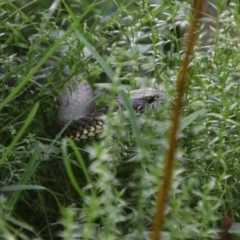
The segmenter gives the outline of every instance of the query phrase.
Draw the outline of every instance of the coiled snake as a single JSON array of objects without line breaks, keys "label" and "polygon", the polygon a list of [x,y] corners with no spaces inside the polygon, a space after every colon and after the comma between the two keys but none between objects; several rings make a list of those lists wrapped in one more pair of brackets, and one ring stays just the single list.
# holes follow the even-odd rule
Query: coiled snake
[{"label": "coiled snake", "polygon": [[[103,117],[108,112],[109,106],[107,104],[101,108],[95,109],[94,97],[92,89],[89,83],[85,80],[80,82],[73,78],[74,79],[64,85],[63,90],[58,96],[59,106],[56,123],[56,130],[60,131],[70,119],[69,124],[62,134],[62,136],[67,136],[78,142],[83,142],[92,139],[97,135],[102,132],[104,123]],[[154,108],[162,102],[163,98],[163,93],[152,88],[142,88],[137,90],[133,90],[129,92],[129,98],[134,110],[142,112],[145,108]],[[36,82],[42,84],[46,82],[46,76],[43,76],[43,72],[47,70],[45,68],[53,65],[52,61],[47,61],[43,67],[34,75]],[[17,80],[13,77],[7,77],[4,82],[9,86],[14,86]],[[124,105],[120,97],[116,97],[115,102],[115,109],[119,109]],[[0,73],[2,74],[9,73],[9,69],[4,68],[0,65]],[[69,75],[69,69],[65,67],[62,71],[63,76]]]}]

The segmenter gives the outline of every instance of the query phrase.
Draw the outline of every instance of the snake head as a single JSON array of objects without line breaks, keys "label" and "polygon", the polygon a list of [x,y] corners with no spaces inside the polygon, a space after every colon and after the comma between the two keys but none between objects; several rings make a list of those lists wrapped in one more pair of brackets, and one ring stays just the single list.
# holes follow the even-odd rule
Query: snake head
[{"label": "snake head", "polygon": [[[145,109],[150,108],[155,108],[160,105],[162,104],[164,98],[164,94],[161,92],[155,89],[151,88],[140,88],[142,89],[133,90],[129,92],[129,98],[131,103],[134,110],[138,112],[143,112]],[[124,105],[120,97],[117,97],[117,101],[120,106]]]}]

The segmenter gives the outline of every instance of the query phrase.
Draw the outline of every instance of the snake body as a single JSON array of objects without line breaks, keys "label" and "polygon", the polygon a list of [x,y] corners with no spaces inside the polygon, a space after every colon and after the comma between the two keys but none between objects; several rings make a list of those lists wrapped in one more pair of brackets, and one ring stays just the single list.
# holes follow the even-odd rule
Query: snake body
[{"label": "snake body", "polygon": [[[95,109],[94,95],[90,84],[85,80],[79,82],[74,76],[73,79],[64,85],[63,89],[58,96],[59,108],[56,120],[56,129],[59,133],[64,127],[66,128],[61,135],[64,137],[69,137],[78,142],[83,142],[94,138],[103,131],[104,121],[103,117],[107,114],[109,108],[108,104],[100,108]],[[133,90],[129,92],[129,98],[132,106],[135,111],[140,112],[144,111],[147,108],[154,108],[162,102],[163,98],[163,93],[152,88],[142,88],[137,90]],[[46,67],[52,66],[54,64],[48,61],[35,75],[35,81],[39,84],[44,84],[48,78],[44,74],[46,71]],[[8,77],[5,80],[5,84],[9,86],[14,86],[16,82],[16,77]],[[119,95],[115,100],[115,110],[123,107],[123,103]],[[66,67],[61,71],[64,76],[69,76],[69,71]],[[6,68],[0,67],[0,74],[6,74]],[[68,127],[65,127],[66,123]],[[8,69],[7,73],[9,73]]]}]

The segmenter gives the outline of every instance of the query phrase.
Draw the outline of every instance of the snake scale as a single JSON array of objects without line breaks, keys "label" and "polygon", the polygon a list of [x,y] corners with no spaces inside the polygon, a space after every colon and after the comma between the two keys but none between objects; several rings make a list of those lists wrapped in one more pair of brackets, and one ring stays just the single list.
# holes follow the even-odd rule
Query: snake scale
[{"label": "snake scale", "polygon": [[[59,107],[55,125],[58,132],[71,120],[69,124],[62,134],[63,137],[67,136],[78,142],[84,142],[92,139],[102,132],[104,124],[104,120],[103,118],[107,113],[109,109],[109,104],[99,108],[95,108],[94,95],[90,84],[85,80],[79,81],[73,76],[71,80],[64,84],[63,89],[58,96]],[[134,110],[138,112],[142,112],[147,108],[154,108],[162,102],[163,98],[163,94],[159,91],[152,88],[143,88],[136,90],[129,91],[129,99]],[[39,84],[44,84],[47,80],[46,72],[51,71],[51,67],[55,64],[51,61],[47,61],[37,72],[34,76],[34,81]],[[0,75],[7,75],[3,82],[9,87],[13,87],[17,81],[16,73],[13,77],[8,75],[12,70],[0,64]],[[121,99],[118,95],[115,100],[115,111],[124,105]],[[64,77],[69,76],[70,72],[67,66],[60,72]],[[20,62],[14,61],[18,64]]]}]

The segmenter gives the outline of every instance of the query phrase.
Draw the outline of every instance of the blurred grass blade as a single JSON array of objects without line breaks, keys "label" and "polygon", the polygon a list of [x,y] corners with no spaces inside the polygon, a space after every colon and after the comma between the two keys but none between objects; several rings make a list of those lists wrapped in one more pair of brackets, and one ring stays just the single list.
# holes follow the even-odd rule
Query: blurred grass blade
[{"label": "blurred grass blade", "polygon": [[73,144],[72,140],[68,139],[63,139],[62,146],[62,152],[64,165],[68,176],[74,188],[79,195],[80,197],[84,198],[84,194],[82,190],[79,186],[78,182],[77,182],[73,172],[70,164],[70,160],[68,155],[67,146],[68,146],[67,143],[68,141],[71,145],[72,142],[72,145],[73,149],[77,147]]},{"label": "blurred grass blade", "polygon": [[89,50],[93,56],[98,62],[101,65],[105,72],[112,81],[117,83],[114,78],[115,74],[111,68],[110,68],[106,62],[99,54],[94,48],[86,39],[83,35],[78,29],[80,28],[80,23],[78,19],[76,17],[71,9],[65,1],[63,1],[63,3],[72,19],[74,23],[73,25],[74,25],[76,30],[75,31],[79,38]]},{"label": "blurred grass blade", "polygon": [[[35,172],[40,163],[40,161],[38,161],[39,156],[41,152],[41,148],[36,148],[30,160],[25,169],[25,170],[21,176],[18,185],[23,185],[27,183],[30,178]],[[11,195],[8,200],[8,207],[9,211],[11,211],[13,210],[15,205],[19,198],[21,193],[21,191],[14,191]]]},{"label": "blurred grass blade", "polygon": [[137,145],[140,149],[144,149],[144,144],[141,138],[141,134],[139,128],[137,124],[137,122],[136,118],[135,113],[131,105],[130,101],[125,92],[121,90],[120,92],[119,90],[119,95],[122,99],[124,104],[124,106],[127,110],[129,114],[129,119],[132,127],[133,133],[135,136],[136,141]]},{"label": "blurred grass blade", "polygon": [[8,156],[9,155],[16,144],[20,139],[23,135],[29,125],[34,117],[36,113],[39,106],[39,103],[36,103],[31,111],[27,117],[23,125],[19,131],[13,139],[10,145],[6,148],[5,147],[5,151],[1,159],[0,160],[0,165],[5,161]]},{"label": "blurred grass blade", "polygon": [[24,77],[23,78],[16,87],[14,87],[10,93],[0,104],[0,110],[15,97],[20,90],[26,85],[28,81],[38,70],[42,65],[42,64],[46,62],[46,61],[59,47],[63,40],[67,38],[73,30],[74,27],[72,25],[63,35],[62,37],[57,40],[55,44],[51,46],[51,47],[38,62],[34,67],[32,67],[28,74]]},{"label": "blurred grass blade", "polygon": [[1,192],[17,191],[28,190],[44,190],[48,189],[42,186],[36,185],[12,185],[10,186],[3,187],[1,188]]},{"label": "blurred grass blade", "polygon": [[184,118],[180,121],[180,125],[179,130],[181,131],[185,129],[186,128],[200,116],[204,116],[207,112],[207,109],[203,109],[199,110],[191,114]]},{"label": "blurred grass blade", "polygon": [[[87,179],[87,184],[91,185],[92,186],[92,182],[87,168],[82,157],[80,152],[75,144],[72,139],[68,139],[67,142],[68,140],[69,145],[72,149],[73,150],[76,157],[80,166],[82,168],[86,181]],[[96,195],[95,191],[91,187],[91,193],[93,196],[97,196]]]}]

